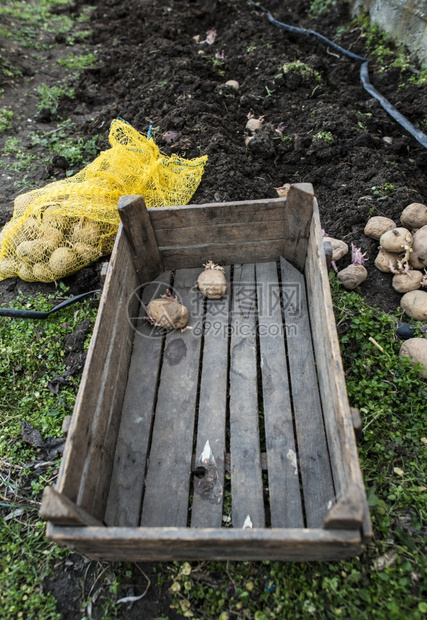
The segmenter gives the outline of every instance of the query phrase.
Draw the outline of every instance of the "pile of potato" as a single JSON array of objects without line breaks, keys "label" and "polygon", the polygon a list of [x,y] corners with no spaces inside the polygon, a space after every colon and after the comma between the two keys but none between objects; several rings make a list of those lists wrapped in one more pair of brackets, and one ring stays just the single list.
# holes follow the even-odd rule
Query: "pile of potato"
[{"label": "pile of potato", "polygon": [[380,245],[379,252],[375,260],[375,265],[380,271],[394,274],[392,282],[392,286],[397,292],[402,293],[401,306],[407,315],[417,320],[427,320],[427,292],[418,290],[427,285],[427,206],[419,203],[412,203],[403,210],[400,218],[401,226],[397,227],[395,222],[387,217],[377,216],[373,217],[367,222],[364,232],[368,237],[379,240]]},{"label": "pile of potato", "polygon": [[97,223],[85,217],[77,218],[66,217],[54,206],[50,206],[38,217],[28,217],[17,222],[12,221],[2,232],[0,240],[3,258],[0,259],[0,279],[17,276],[26,281],[52,282],[73,273],[101,256],[105,248],[101,248],[101,231]]}]

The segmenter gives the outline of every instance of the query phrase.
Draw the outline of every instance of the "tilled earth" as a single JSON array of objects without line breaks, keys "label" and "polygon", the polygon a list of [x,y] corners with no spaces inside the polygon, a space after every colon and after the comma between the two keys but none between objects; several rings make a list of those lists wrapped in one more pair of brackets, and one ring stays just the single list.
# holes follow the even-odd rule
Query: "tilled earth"
[{"label": "tilled earth", "polygon": [[[111,119],[121,117],[145,134],[151,124],[155,140],[165,153],[174,152],[189,158],[207,154],[209,158],[203,179],[191,202],[198,203],[277,197],[276,188],[292,182],[312,182],[320,205],[322,225],[328,234],[354,243],[367,253],[369,277],[359,290],[372,303],[390,311],[398,307],[400,296],[391,289],[391,275],[378,272],[373,265],[378,243],[364,237],[363,228],[371,215],[387,215],[398,223],[401,210],[411,202],[427,202],[427,151],[398,125],[362,87],[359,77],[359,63],[337,54],[311,37],[292,36],[269,23],[265,14],[242,0],[169,0],[165,3],[154,0],[98,0],[90,25],[93,32],[90,44],[99,58],[96,67],[86,71],[77,84],[75,99],[65,99],[58,114],[75,122],[83,138],[102,133],[107,137]],[[339,42],[341,46],[365,57],[373,57],[359,27],[351,25],[346,5],[338,5],[314,20],[308,16],[308,3],[296,0],[283,4],[277,0],[269,0],[268,7],[279,21],[312,29]],[[422,129],[427,105],[427,88],[408,83],[417,71],[416,65],[404,71],[370,62],[371,82],[414,124]],[[95,286],[99,275],[99,264],[67,280],[73,293]],[[6,181],[1,187],[0,223],[8,220],[16,190]],[[41,188],[48,180],[61,178],[66,171],[53,165],[32,173]],[[264,116],[264,124],[249,145],[245,145],[247,115]],[[6,300],[18,290],[49,287],[6,281],[0,285],[0,292]],[[283,67],[299,60],[317,73],[306,76],[297,67],[284,72]],[[25,69],[35,84],[39,73],[31,58],[25,57]],[[32,120],[43,128],[53,120],[38,113]],[[80,1],[60,10],[74,14],[85,7]],[[208,31],[217,31],[213,44],[206,42]],[[238,91],[224,84],[233,79],[239,83]],[[4,97],[19,94],[19,82]],[[344,267],[350,260],[348,255],[339,265]]]},{"label": "tilled earth", "polygon": [[[286,183],[312,182],[319,202],[322,225],[328,234],[356,244],[367,254],[369,277],[359,288],[369,302],[387,310],[395,310],[401,297],[391,288],[391,275],[378,272],[373,265],[378,243],[365,237],[363,229],[371,215],[386,215],[399,223],[399,214],[411,202],[427,203],[427,151],[400,127],[362,87],[359,77],[359,64],[337,54],[310,37],[293,36],[271,25],[264,14],[243,0],[98,0],[91,19],[92,38],[85,45],[97,53],[97,64],[79,77],[74,99],[64,99],[58,112],[61,118],[72,118],[82,138],[88,139],[100,133],[107,138],[110,121],[120,116],[145,135],[151,125],[155,141],[167,155],[173,152],[188,158],[209,155],[203,179],[191,202],[196,203],[258,199],[277,197],[276,189]],[[42,81],[52,84],[61,79],[61,70],[54,63],[65,43],[57,36],[55,50],[44,56],[43,64],[0,39],[1,55],[10,56],[25,75],[0,85],[5,90],[1,104],[10,106],[21,120],[13,129],[22,140],[35,126],[45,131],[55,127],[55,119],[37,111],[34,90]],[[351,24],[346,5],[340,4],[316,19],[308,17],[309,2],[268,0],[264,2],[278,20],[316,30],[354,53],[373,58],[359,27]],[[411,122],[422,130],[427,108],[427,89],[408,82],[417,72],[416,62],[410,69],[386,68],[374,60],[370,64],[371,83]],[[0,226],[11,218],[18,174],[9,171],[0,177]],[[65,604],[64,592],[77,588],[70,574],[56,575],[49,586],[58,597],[64,618],[78,617],[78,603]],[[74,294],[100,286],[100,261],[65,280]],[[19,292],[54,291],[54,285],[30,284],[17,279],[0,282],[0,299],[7,302]],[[66,175],[67,163],[52,160],[48,167],[41,165],[27,175],[38,187]],[[245,127],[249,114],[265,118],[262,127],[247,146],[248,133]],[[78,15],[86,5],[79,0],[60,7],[63,14]],[[307,76],[297,67],[284,70],[284,66],[298,61],[315,70]],[[161,612],[150,595],[145,612],[153,617]],[[211,30],[217,31],[214,43],[205,42]],[[239,85],[237,90],[224,83],[234,79]],[[349,256],[339,261],[342,267],[349,263]],[[133,617],[130,609],[125,617]]]}]

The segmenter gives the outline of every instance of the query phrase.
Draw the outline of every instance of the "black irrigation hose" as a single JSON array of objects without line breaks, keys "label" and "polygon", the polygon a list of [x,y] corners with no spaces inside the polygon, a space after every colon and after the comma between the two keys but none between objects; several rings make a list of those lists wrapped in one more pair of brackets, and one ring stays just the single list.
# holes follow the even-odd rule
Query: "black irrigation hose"
[{"label": "black irrigation hose", "polygon": [[0,316],[7,317],[19,318],[32,319],[44,319],[48,318],[51,314],[76,302],[90,295],[100,292],[100,289],[81,294],[73,297],[61,303],[49,311],[44,312],[42,311],[32,311],[16,309],[0,309]]},{"label": "black irrigation hose", "polygon": [[399,124],[419,142],[423,147],[427,149],[427,136],[423,132],[419,130],[407,119],[384,97],[372,86],[369,79],[368,66],[368,59],[357,55],[341,47],[315,31],[293,26],[280,22],[274,18],[269,10],[253,0],[248,0],[252,5],[266,13],[269,21],[271,23],[277,27],[291,33],[306,36],[312,36],[318,39],[322,43],[353,60],[361,62],[360,77],[364,89],[373,97],[378,100],[385,111]]}]

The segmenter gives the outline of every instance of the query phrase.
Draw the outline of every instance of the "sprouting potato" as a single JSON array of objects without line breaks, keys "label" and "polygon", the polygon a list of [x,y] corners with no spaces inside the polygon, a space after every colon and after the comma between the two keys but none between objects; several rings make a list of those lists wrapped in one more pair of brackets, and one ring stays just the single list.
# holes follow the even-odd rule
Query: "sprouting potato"
[{"label": "sprouting potato", "polygon": [[148,319],[153,325],[169,329],[183,329],[187,324],[189,316],[189,311],[184,305],[180,304],[176,298],[172,296],[168,290],[165,295],[150,302],[147,307]]},{"label": "sprouting potato", "polygon": [[225,295],[227,288],[227,283],[223,268],[210,261],[209,261],[204,265],[205,269],[199,276],[197,282],[197,287],[205,297],[212,299],[220,299]]}]

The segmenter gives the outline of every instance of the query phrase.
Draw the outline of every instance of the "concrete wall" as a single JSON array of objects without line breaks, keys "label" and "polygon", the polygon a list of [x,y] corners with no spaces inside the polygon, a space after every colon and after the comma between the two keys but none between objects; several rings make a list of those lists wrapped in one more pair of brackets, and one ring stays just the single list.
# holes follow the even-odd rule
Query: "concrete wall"
[{"label": "concrete wall", "polygon": [[394,41],[398,43],[404,43],[415,56],[423,63],[427,63],[427,0],[349,0],[352,7],[353,16],[362,13],[369,13],[370,17],[371,23],[376,22],[383,30],[387,32]]}]

